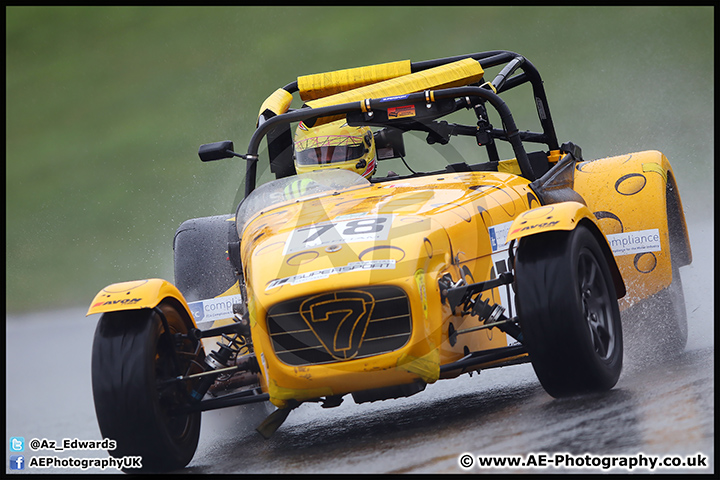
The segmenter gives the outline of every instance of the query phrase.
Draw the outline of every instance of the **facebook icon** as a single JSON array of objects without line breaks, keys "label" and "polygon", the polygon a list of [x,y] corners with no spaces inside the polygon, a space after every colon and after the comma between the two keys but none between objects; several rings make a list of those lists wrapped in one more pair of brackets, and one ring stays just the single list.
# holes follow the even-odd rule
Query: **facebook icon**
[{"label": "facebook icon", "polygon": [[10,458],[10,464],[9,466],[11,470],[23,470],[24,468],[24,456],[22,455],[11,455]]}]

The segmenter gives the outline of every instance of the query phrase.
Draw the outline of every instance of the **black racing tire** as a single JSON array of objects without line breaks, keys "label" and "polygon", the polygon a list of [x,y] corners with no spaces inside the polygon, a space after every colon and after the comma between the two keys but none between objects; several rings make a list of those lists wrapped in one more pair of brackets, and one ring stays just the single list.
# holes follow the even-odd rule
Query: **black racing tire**
[{"label": "black racing tire", "polygon": [[666,204],[670,244],[672,281],[668,287],[654,295],[646,302],[645,318],[656,325],[650,331],[651,340],[660,352],[672,357],[681,353],[686,347],[688,335],[688,324],[685,300],[679,267],[690,262],[690,256],[684,240],[684,220],[674,177],[669,173],[666,189]]},{"label": "black racing tire", "polygon": [[[202,361],[202,353],[194,355],[195,349],[188,339],[176,346],[182,352],[178,356],[180,369],[176,369],[172,360],[170,338],[166,335],[159,315],[155,310],[143,309],[106,313],[101,316],[95,334],[92,352],[92,386],[96,413],[102,437],[116,440],[117,448],[109,452],[113,457],[140,456],[142,465],[141,472],[161,472],[175,470],[186,466],[194,455],[199,439],[201,413],[177,414],[170,411],[188,404],[191,385],[186,382],[162,387],[159,382],[192,371],[196,374],[199,369],[191,361]],[[172,334],[188,331],[175,308],[167,304],[160,304],[160,308],[166,317]],[[128,473],[139,472],[134,468],[127,468]]]},{"label": "black racing tire", "polygon": [[690,263],[691,256],[685,241],[685,223],[674,178],[669,171],[666,191],[666,200],[672,280],[668,287],[633,305],[623,311],[623,320],[628,348],[628,359],[643,364],[648,364],[673,359],[683,352],[686,346],[688,337],[688,321],[684,293],[679,268]]},{"label": "black racing tire", "polygon": [[515,265],[516,306],[524,340],[533,367],[540,382],[547,393],[556,398],[611,389],[618,380],[623,365],[623,342],[621,321],[616,292],[610,271],[598,241],[592,232],[581,223],[572,231],[542,233],[523,238],[519,242]]},{"label": "black racing tire", "polygon": [[238,237],[235,220],[230,214],[216,216],[196,218],[183,222],[176,232],[173,243],[174,257],[174,269],[175,285],[180,291],[188,302],[213,298],[225,292],[239,280],[236,270],[229,258],[228,246],[229,242],[238,242]]},{"label": "black racing tire", "polygon": [[628,333],[629,357],[644,362],[660,361],[674,358],[683,352],[686,346],[688,337],[688,322],[682,282],[678,268],[673,265],[672,272],[672,282],[668,287],[633,306],[623,312],[623,322]]},{"label": "black racing tire", "polygon": [[655,323],[651,331],[652,338],[659,351],[674,356],[682,352],[686,347],[688,335],[688,328],[687,315],[682,283],[677,266],[672,268],[672,281],[670,286],[656,294],[648,300],[645,315]]}]

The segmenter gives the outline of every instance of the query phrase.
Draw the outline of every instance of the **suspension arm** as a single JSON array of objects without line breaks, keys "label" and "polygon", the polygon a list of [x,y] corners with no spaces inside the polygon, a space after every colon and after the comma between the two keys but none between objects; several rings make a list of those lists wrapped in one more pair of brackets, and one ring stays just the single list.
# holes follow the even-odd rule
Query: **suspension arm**
[{"label": "suspension arm", "polygon": [[462,305],[466,310],[472,306],[472,297],[484,291],[489,290],[504,285],[512,284],[514,277],[512,273],[508,272],[503,272],[496,279],[455,287],[451,287],[444,290],[441,293],[443,300],[447,300],[452,311],[455,312],[456,308]]}]

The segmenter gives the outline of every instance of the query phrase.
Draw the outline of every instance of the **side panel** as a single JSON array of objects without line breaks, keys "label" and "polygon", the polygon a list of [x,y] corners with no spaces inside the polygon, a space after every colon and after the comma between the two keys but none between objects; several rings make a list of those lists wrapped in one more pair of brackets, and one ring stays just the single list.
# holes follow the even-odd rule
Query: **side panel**
[{"label": "side panel", "polygon": [[[579,163],[575,170],[575,190],[583,196],[592,212],[598,220],[597,224],[608,239],[627,287],[627,295],[619,302],[622,310],[670,285],[672,278],[667,202],[667,189],[668,177],[672,177],[672,170],[666,157],[659,151],[646,151]],[[674,228],[681,232],[677,237],[682,245],[680,251],[687,252],[680,265],[688,263],[691,257],[684,217],[678,196],[679,213],[675,217]]]},{"label": "side panel", "polygon": [[[538,206],[539,202],[528,186],[526,180],[516,176],[502,173],[493,173],[480,176],[470,176],[458,175],[458,179],[465,178],[467,183],[462,197],[446,199],[443,208],[449,212],[441,220],[451,240],[455,270],[449,271],[455,281],[462,279],[468,284],[496,278],[499,274],[509,270],[507,233],[514,219],[531,206]],[[469,352],[505,347],[514,343],[514,339],[496,328],[478,330],[457,336],[454,342],[450,341],[449,330],[459,331],[479,326],[478,317],[470,315],[462,316],[452,314],[447,304],[443,304],[442,316],[443,340],[440,349],[441,363],[446,364],[459,360]],[[511,288],[504,286],[484,292],[480,297],[494,304],[501,304],[511,316],[514,310],[513,293]]]}]

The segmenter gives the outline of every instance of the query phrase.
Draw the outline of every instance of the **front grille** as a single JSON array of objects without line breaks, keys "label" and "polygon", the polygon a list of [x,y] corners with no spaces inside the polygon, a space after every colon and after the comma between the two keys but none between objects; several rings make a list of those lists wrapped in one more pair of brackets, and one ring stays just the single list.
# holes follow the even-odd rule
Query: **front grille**
[{"label": "front grille", "polygon": [[313,295],[283,302],[272,306],[267,313],[267,324],[275,353],[280,360],[289,365],[298,366],[329,363],[367,357],[397,350],[406,344],[410,337],[412,326],[409,301],[404,291],[400,288],[392,286],[372,286]]}]

